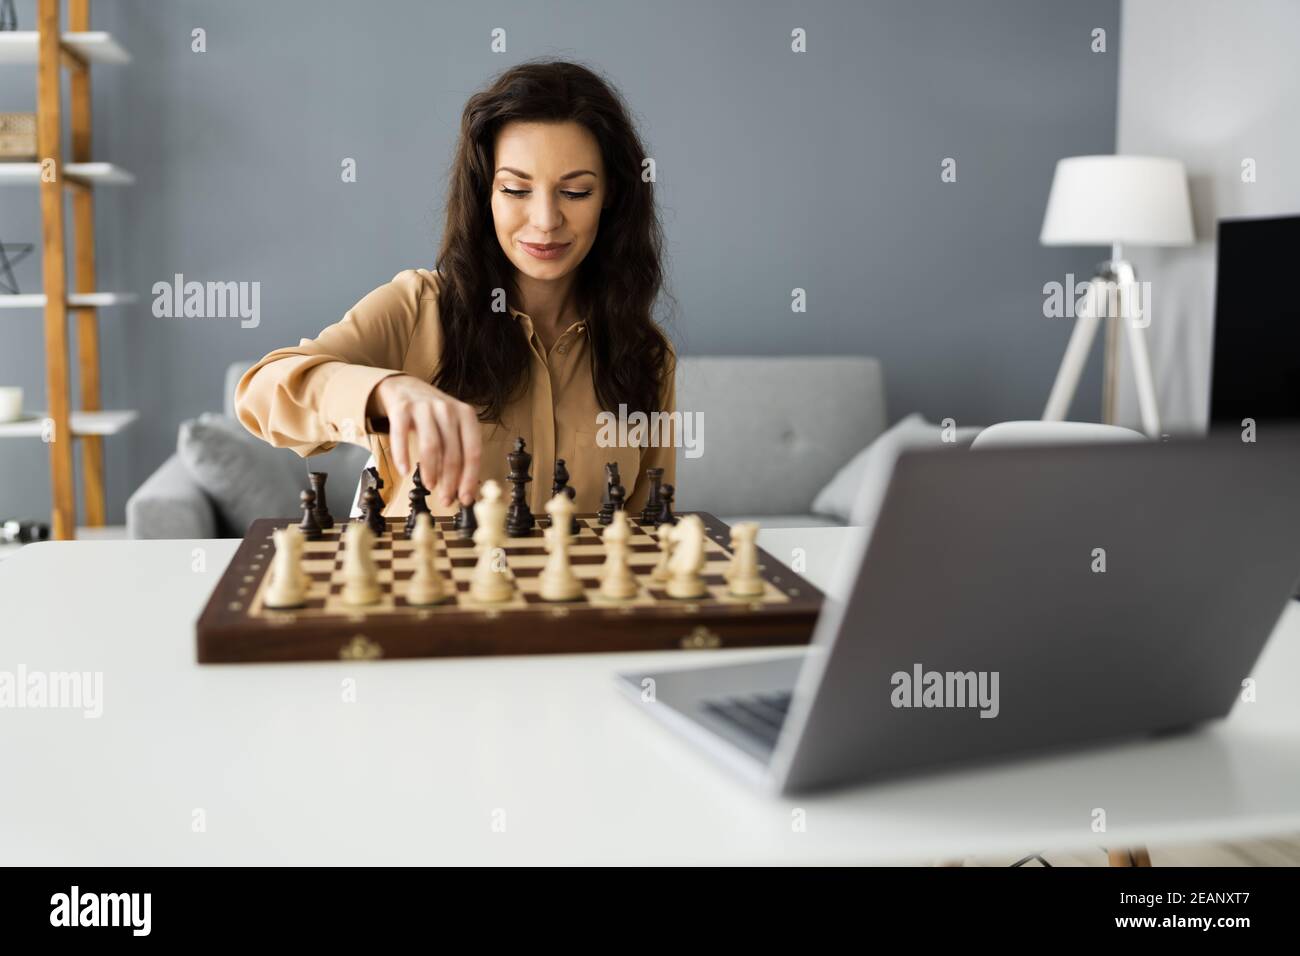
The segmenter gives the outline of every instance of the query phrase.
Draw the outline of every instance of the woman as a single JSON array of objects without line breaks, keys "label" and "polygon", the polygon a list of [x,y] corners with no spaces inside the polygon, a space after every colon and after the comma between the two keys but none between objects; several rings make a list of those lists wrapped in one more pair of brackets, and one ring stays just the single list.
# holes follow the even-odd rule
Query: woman
[{"label": "woman", "polygon": [[[514,441],[521,436],[533,456],[527,502],[535,514],[545,513],[556,458],[565,459],[579,512],[594,512],[602,502],[606,462],[617,462],[629,512],[643,508],[648,494],[647,468],[663,468],[665,484],[674,481],[674,436],[644,437],[640,447],[607,446],[609,415],[674,411],[674,354],[651,314],[662,284],[661,236],[650,185],[640,177],[646,153],[617,94],[592,71],[570,62],[546,61],[515,66],[467,101],[449,184],[445,226],[435,270],[409,269],[372,292],[315,339],[271,352],[244,375],[235,394],[238,417],[256,436],[307,457],[344,441],[370,447],[383,482],[387,516],[407,514],[412,475],[417,464],[434,514],[448,514],[473,501],[481,478],[504,482]],[[388,434],[374,432],[379,418],[387,418]]]}]

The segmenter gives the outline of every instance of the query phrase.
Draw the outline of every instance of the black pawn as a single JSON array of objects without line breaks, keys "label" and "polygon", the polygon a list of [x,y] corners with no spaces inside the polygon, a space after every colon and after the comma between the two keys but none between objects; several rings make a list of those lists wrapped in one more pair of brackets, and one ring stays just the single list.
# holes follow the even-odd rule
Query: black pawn
[{"label": "black pawn", "polygon": [[413,475],[413,484],[408,496],[410,506],[405,525],[405,534],[407,538],[411,538],[414,532],[419,514],[431,514],[425,499],[432,493],[422,484],[418,465]]},{"label": "black pawn", "polygon": [[598,515],[598,522],[602,525],[607,525],[611,522],[614,509],[611,497],[611,491],[614,486],[621,484],[618,465],[615,461],[605,464],[606,476],[606,485]]},{"label": "black pawn", "polygon": [[649,484],[649,492],[646,503],[641,513],[641,520],[643,524],[652,524],[656,522],[661,508],[661,502],[660,498],[664,468],[648,468],[646,473]]},{"label": "black pawn", "polygon": [[315,514],[316,497],[314,492],[310,490],[303,490],[300,495],[300,506],[303,512],[301,523],[297,526],[306,540],[320,540],[322,531]]},{"label": "black pawn", "polygon": [[327,476],[325,472],[314,471],[309,473],[309,478],[315,498],[315,505],[314,510],[316,522],[320,529],[331,529],[334,525],[334,520],[328,509],[325,490]]},{"label": "black pawn", "polygon": [[473,504],[466,505],[462,504],[454,525],[455,530],[459,532],[461,539],[472,539],[477,527],[477,521],[473,508]]},{"label": "black pawn", "polygon": [[660,496],[661,502],[660,512],[656,519],[656,525],[669,524],[675,525],[678,519],[672,512],[672,506],[675,489],[672,484],[664,484],[661,488]]},{"label": "black pawn", "polygon": [[363,519],[377,538],[381,537],[387,529],[386,521],[383,515],[383,503],[377,488],[369,487],[363,495]]},{"label": "black pawn", "polygon": [[524,537],[529,535],[535,526],[535,519],[527,505],[525,485],[533,480],[529,473],[532,457],[525,449],[525,440],[520,437],[515,440],[514,449],[507,457],[510,471],[506,478],[512,485],[512,494],[506,521],[506,532],[512,537]]},{"label": "black pawn", "polygon": [[[570,529],[570,534],[575,536],[579,534],[581,530],[581,526],[576,516],[571,516]],[[571,502],[575,500],[576,496],[576,492],[574,488],[566,485],[563,492]]]},{"label": "black pawn", "polygon": [[623,484],[616,484],[610,489],[611,507],[612,505],[611,518],[612,522],[612,513],[625,510],[625,502],[626,492]]}]

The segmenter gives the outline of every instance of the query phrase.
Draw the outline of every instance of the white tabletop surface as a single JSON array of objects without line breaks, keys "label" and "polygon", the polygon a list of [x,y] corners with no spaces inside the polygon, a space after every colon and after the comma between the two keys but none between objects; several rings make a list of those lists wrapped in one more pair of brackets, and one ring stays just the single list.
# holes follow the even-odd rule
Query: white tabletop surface
[{"label": "white tabletop surface", "polygon": [[[615,670],[758,658],[778,651],[728,651],[339,663],[197,666],[193,624],[237,543],[233,541],[46,542],[0,562],[0,671],[102,671],[103,715],[94,720],[75,710],[0,708],[0,851],[8,864],[468,863],[864,863],[1256,836],[1300,829],[1300,607],[1289,605],[1257,669],[1258,701],[1238,704],[1230,719],[1197,734],[783,800],[756,794],[637,710],[613,686]],[[783,560],[802,548],[809,578],[825,587],[851,532],[839,529],[764,531],[761,544]],[[1107,833],[1092,832],[1093,808],[1106,809]],[[355,702],[343,701],[345,681],[355,681]]]}]

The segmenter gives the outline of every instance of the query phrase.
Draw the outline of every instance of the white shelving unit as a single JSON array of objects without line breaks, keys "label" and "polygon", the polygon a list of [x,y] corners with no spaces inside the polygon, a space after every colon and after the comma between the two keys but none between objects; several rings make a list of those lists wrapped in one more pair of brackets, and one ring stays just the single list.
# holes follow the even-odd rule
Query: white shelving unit
[{"label": "white shelving unit", "polygon": [[[96,185],[132,185],[135,181],[134,176],[127,171],[110,163],[98,162],[77,163],[73,162],[63,164],[65,178]],[[12,185],[17,186],[40,185],[41,181],[42,167],[40,163],[9,162],[0,164],[0,185]]]},{"label": "white shelving unit", "polygon": [[[101,308],[134,303],[139,297],[133,293],[93,292],[91,293],[71,293],[66,296],[67,305],[72,308],[83,308],[88,307]],[[0,294],[0,309],[25,309],[44,308],[47,303],[47,296],[41,293],[11,295]]]},{"label": "white shelving unit", "polygon": [[[64,32],[61,38],[63,47],[88,63],[126,64],[132,61],[129,53],[116,43],[107,32]],[[0,63],[23,64],[34,64],[38,63],[39,35],[38,31],[0,31]]]},{"label": "white shelving unit", "polygon": [[[70,416],[71,429],[75,437],[96,436],[109,436],[121,432],[137,419],[138,413],[133,410],[106,410],[93,412],[83,411],[73,411]],[[16,422],[0,423],[0,438],[38,438],[42,436],[46,416],[40,412],[28,414]]]}]

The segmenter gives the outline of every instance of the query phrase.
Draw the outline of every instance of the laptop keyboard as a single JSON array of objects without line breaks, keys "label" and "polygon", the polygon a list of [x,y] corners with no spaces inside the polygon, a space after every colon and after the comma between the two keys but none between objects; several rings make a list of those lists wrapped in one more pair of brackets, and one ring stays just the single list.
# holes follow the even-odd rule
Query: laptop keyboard
[{"label": "laptop keyboard", "polygon": [[772,692],[767,693],[728,697],[704,702],[702,706],[708,712],[762,743],[769,750],[774,748],[793,696],[790,692]]}]

